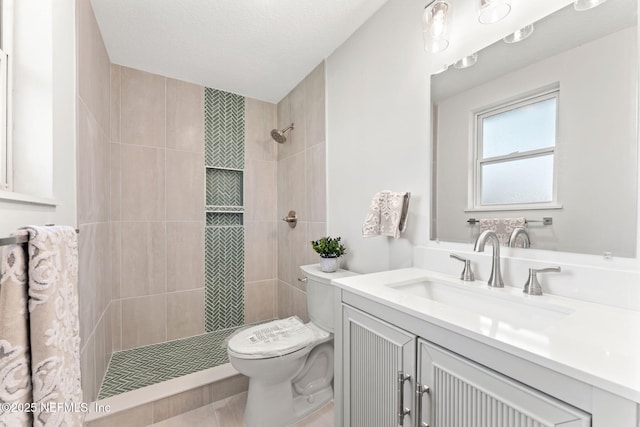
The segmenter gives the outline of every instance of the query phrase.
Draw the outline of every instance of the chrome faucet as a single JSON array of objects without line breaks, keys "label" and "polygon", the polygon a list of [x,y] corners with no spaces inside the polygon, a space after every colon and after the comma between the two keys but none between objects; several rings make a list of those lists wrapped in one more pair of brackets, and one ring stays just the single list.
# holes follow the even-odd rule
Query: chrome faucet
[{"label": "chrome faucet", "polygon": [[520,227],[516,227],[512,232],[510,236],[509,243],[509,247],[516,247],[518,237],[520,236],[522,239],[522,248],[530,248],[530,240],[529,236],[527,232],[524,228]]},{"label": "chrome faucet", "polygon": [[500,242],[495,232],[488,230],[484,230],[478,237],[475,243],[474,251],[483,253],[485,244],[488,240],[491,242],[493,251],[492,256],[492,268],[489,280],[488,281],[488,285],[492,287],[503,288],[504,286],[500,268]]}]

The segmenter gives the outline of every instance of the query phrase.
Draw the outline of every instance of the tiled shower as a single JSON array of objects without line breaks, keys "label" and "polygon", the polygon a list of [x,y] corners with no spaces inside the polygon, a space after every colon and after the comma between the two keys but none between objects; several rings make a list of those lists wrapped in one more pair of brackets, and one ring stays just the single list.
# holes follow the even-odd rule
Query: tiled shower
[{"label": "tiled shower", "polygon": [[[322,64],[276,105],[109,63],[89,0],[78,0],[78,212],[80,232],[80,309],[83,386],[86,401],[95,400],[112,353],[200,335],[208,331],[296,314],[306,319],[305,290],[297,279],[297,266],[317,261],[307,242],[323,234],[326,228],[325,203],[324,68]],[[207,130],[204,115],[207,93],[232,102],[223,111],[243,120],[235,125],[235,149],[219,147],[226,163],[209,162],[210,149],[205,146]],[[282,146],[270,139],[270,130],[295,121],[296,127]],[[300,220],[295,230],[280,220],[291,209],[297,210]],[[222,292],[210,291],[208,285],[216,282],[227,287]],[[215,270],[216,262],[232,271]],[[217,193],[209,194],[207,189],[216,187]],[[218,258],[221,253],[232,258]],[[227,142],[230,134],[223,130]]]}]

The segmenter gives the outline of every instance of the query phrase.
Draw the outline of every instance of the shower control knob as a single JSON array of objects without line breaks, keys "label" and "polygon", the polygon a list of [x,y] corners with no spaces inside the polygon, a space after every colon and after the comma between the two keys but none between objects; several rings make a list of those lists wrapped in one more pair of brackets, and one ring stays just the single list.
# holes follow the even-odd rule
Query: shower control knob
[{"label": "shower control knob", "polygon": [[291,210],[286,217],[285,216],[282,220],[288,223],[291,228],[295,228],[297,224],[298,219],[295,211]]}]

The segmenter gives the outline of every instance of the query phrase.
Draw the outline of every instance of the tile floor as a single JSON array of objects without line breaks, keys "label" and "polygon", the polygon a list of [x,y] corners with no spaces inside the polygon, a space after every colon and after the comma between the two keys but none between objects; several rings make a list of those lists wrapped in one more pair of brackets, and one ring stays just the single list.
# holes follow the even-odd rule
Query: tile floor
[{"label": "tile floor", "polygon": [[110,361],[99,392],[99,400],[112,396],[220,365],[228,362],[226,343],[227,338],[237,330],[243,327],[254,325],[250,324],[244,326],[224,329],[190,337],[114,352]]},{"label": "tile floor", "polygon": [[[243,427],[242,417],[246,403],[246,392],[239,394],[192,411],[163,421],[158,423],[152,424],[153,427]],[[315,412],[289,427],[333,427],[333,402],[331,401]]]}]

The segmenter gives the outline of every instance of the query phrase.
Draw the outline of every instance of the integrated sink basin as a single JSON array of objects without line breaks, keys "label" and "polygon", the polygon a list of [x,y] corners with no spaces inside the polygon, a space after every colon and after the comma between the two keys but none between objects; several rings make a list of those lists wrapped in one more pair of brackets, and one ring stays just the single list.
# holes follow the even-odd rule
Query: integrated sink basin
[{"label": "integrated sink basin", "polygon": [[470,312],[490,321],[503,323],[516,328],[523,328],[535,331],[541,331],[553,325],[558,321],[573,313],[572,309],[555,304],[544,302],[538,297],[527,297],[518,290],[511,288],[491,288],[481,282],[450,282],[440,279],[427,278],[413,281],[388,284],[387,286],[399,292],[415,297],[423,298]]}]

